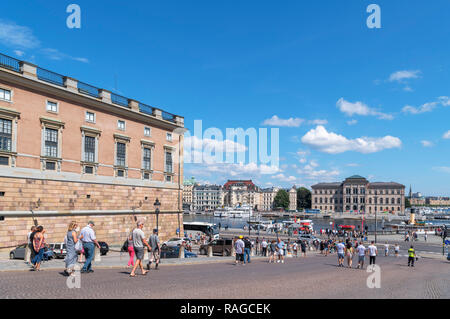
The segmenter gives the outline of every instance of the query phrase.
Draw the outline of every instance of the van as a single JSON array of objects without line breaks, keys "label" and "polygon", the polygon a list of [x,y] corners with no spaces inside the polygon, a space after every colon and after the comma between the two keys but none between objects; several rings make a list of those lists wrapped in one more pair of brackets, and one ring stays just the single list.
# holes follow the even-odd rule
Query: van
[{"label": "van", "polygon": [[206,255],[208,252],[208,247],[212,245],[212,249],[213,255],[228,256],[230,256],[233,243],[232,239],[219,238],[221,239],[216,239],[204,245],[201,245],[199,249],[199,254]]}]

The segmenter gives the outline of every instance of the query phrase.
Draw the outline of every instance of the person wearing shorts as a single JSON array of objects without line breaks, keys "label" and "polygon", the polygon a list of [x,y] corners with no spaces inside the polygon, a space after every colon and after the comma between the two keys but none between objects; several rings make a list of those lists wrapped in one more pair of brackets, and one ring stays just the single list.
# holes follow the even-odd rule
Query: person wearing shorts
[{"label": "person wearing shorts", "polygon": [[396,258],[397,256],[398,258],[400,247],[397,243],[394,248]]},{"label": "person wearing shorts", "polygon": [[284,248],[285,244],[279,237],[277,247],[278,248],[277,253],[278,258],[277,262],[280,263],[278,262],[284,263]]},{"label": "person wearing shorts", "polygon": [[236,256],[235,265],[236,265],[239,263],[241,263],[241,265],[245,265],[244,260],[244,252],[245,244],[243,240],[242,241],[243,236],[239,236],[239,238],[235,241],[234,245],[235,245]]},{"label": "person wearing shorts", "polygon": [[276,243],[275,240],[272,240],[272,241],[268,247],[269,257],[269,263],[275,262],[275,256],[277,249]]},{"label": "person wearing shorts", "polygon": [[356,268],[360,268],[363,269],[365,259],[366,249],[362,242],[357,246],[356,250],[358,254],[358,264]]},{"label": "person wearing shorts", "polygon": [[344,267],[343,262],[344,264],[344,259],[345,245],[344,245],[341,240],[336,246],[337,253],[338,257],[338,267]]},{"label": "person wearing shorts", "polygon": [[141,220],[137,222],[137,227],[133,230],[132,235],[134,249],[137,261],[136,262],[130,274],[130,277],[134,277],[136,276],[135,272],[138,266],[139,267],[140,267],[142,274],[142,275],[146,275],[148,271],[145,271],[142,262],[144,258],[144,246],[147,246],[150,252],[152,250],[150,246],[146,240],[145,239],[145,235],[143,231],[142,231],[144,224]]}]

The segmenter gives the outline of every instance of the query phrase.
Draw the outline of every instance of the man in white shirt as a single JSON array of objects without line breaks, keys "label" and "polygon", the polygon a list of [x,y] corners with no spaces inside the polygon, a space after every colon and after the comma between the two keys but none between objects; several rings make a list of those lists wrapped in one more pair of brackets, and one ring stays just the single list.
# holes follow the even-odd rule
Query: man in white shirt
[{"label": "man in white shirt", "polygon": [[97,246],[100,250],[100,246],[96,238],[95,232],[93,228],[95,225],[93,221],[89,221],[87,226],[82,229],[80,235],[80,239],[82,243],[85,257],[86,258],[85,263],[82,268],[81,273],[89,273],[94,272],[92,269],[92,261],[94,257],[95,253],[95,246]]},{"label": "man in white shirt", "polygon": [[261,244],[262,256],[265,256],[263,257],[267,256],[267,248],[268,244],[266,240],[263,237],[263,240]]},{"label": "man in white shirt", "polygon": [[344,267],[343,262],[344,264],[344,256],[345,246],[341,240],[336,246],[337,253],[338,257],[338,267]]},{"label": "man in white shirt", "polygon": [[374,241],[372,241],[370,246],[368,247],[369,253],[370,262],[369,263],[370,265],[375,264],[375,260],[377,255],[377,248],[374,243]]},{"label": "man in white shirt", "polygon": [[356,249],[358,254],[358,264],[356,268],[358,269],[359,268],[363,269],[365,258],[366,251],[366,247],[364,246],[362,242],[360,242]]}]

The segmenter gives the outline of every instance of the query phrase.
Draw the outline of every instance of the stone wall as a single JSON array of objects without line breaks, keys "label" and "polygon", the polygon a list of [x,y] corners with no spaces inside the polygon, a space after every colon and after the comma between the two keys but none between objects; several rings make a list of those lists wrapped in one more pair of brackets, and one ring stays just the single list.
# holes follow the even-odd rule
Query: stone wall
[{"label": "stone wall", "polygon": [[[0,220],[0,247],[11,246],[25,242],[27,233],[34,223],[29,209],[33,209],[37,223],[47,229],[47,242],[62,242],[69,223],[75,219],[82,228],[90,220],[95,221],[98,240],[106,241],[109,245],[122,244],[127,234],[135,226],[135,218],[145,220],[145,235],[150,235],[151,230],[156,227],[156,217],[153,204],[157,197],[161,203],[159,221],[160,236],[163,241],[176,235],[176,228],[182,227],[183,217],[178,207],[180,191],[176,189],[85,183],[0,177],[0,210],[0,216],[4,216],[4,220]],[[136,213],[132,213],[134,208]]]},{"label": "stone wall", "polygon": [[[128,234],[136,225],[132,214],[116,215],[78,216],[64,216],[36,217],[38,224],[43,226],[46,231],[46,243],[63,242],[66,234],[68,225],[72,221],[77,221],[82,229],[89,220],[93,220],[95,224],[94,228],[97,236],[97,240],[106,242],[110,245],[122,245]],[[26,242],[27,235],[32,225],[34,225],[32,217],[7,217],[4,221],[0,221],[0,248],[16,245]],[[159,220],[160,239],[165,240],[175,236],[178,225],[178,214],[160,213]],[[144,232],[148,238],[155,227],[156,229],[156,218],[155,214],[136,214],[136,219],[144,221]],[[181,227],[182,229],[183,218],[182,213],[179,214]],[[12,249],[2,249],[8,251]]]}]

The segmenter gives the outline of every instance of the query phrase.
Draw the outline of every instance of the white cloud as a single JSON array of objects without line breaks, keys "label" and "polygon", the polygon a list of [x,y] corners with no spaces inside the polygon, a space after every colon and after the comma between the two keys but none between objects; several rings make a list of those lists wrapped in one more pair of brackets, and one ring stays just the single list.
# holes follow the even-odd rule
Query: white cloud
[{"label": "white cloud", "polygon": [[15,55],[19,57],[21,57],[25,55],[25,52],[20,50],[14,50]]},{"label": "white cloud", "polygon": [[323,126],[317,126],[316,128],[309,131],[302,137],[302,142],[307,145],[313,148],[326,153],[336,154],[348,151],[354,151],[362,153],[372,153],[387,149],[401,147],[401,141],[399,138],[391,136],[387,136],[379,138],[367,137],[362,137],[354,139],[348,139],[345,137],[332,132],[328,132]]},{"label": "white cloud", "polygon": [[427,147],[432,147],[434,145],[431,141],[423,140],[421,142],[422,146]]},{"label": "white cloud", "polygon": [[446,139],[450,139],[450,130],[448,131],[445,133],[444,132],[443,138]]},{"label": "white cloud", "polygon": [[272,118],[264,120],[265,121],[261,124],[264,125],[270,126],[289,127],[299,127],[304,121],[304,119],[298,118],[281,119],[276,115],[275,114]]},{"label": "white cloud", "polygon": [[442,105],[445,106],[450,106],[450,98],[446,96],[442,96],[438,98]]},{"label": "white cloud", "polygon": [[351,167],[356,167],[361,166],[359,164],[355,163],[350,163],[346,164],[346,166]]},{"label": "white cloud", "polygon": [[48,48],[44,48],[46,49],[42,49],[42,53],[45,55],[50,59],[55,60],[60,60],[69,59],[85,63],[89,63],[89,60],[85,58],[77,57],[73,57],[69,55],[59,51],[58,49]]},{"label": "white cloud", "polygon": [[434,170],[446,173],[450,173],[450,167],[447,167],[443,166],[441,167],[433,167]]},{"label": "white cloud", "polygon": [[430,112],[436,107],[437,103],[437,102],[431,102],[423,104],[419,107],[416,107],[408,105],[402,108],[402,112],[406,113],[415,114],[419,114],[427,112]]},{"label": "white cloud", "polygon": [[402,82],[403,80],[419,78],[420,70],[403,70],[401,71],[397,71],[391,74],[389,78],[389,81],[392,82],[396,81],[398,82]]},{"label": "white cloud", "polygon": [[337,101],[336,105],[339,109],[342,112],[349,116],[357,115],[366,116],[376,116],[380,119],[392,120],[393,116],[390,114],[383,113],[376,110],[363,103],[358,101],[354,103],[347,101],[343,98],[341,98]]},{"label": "white cloud", "polygon": [[13,22],[8,22],[0,19],[0,41],[4,44],[11,47],[16,47],[30,49],[38,47],[40,45],[40,41],[34,36],[32,30],[27,27],[18,25]]},{"label": "white cloud", "polygon": [[298,179],[294,176],[286,176],[282,173],[275,175],[272,176],[272,178],[285,182],[293,182],[297,180]]},{"label": "white cloud", "polygon": [[316,125],[324,125],[328,124],[328,121],[325,119],[314,119],[316,120],[312,120],[308,121],[309,124]]},{"label": "white cloud", "polygon": [[359,122],[355,119],[354,119],[347,121],[347,124],[350,125],[354,125],[358,123]]}]

